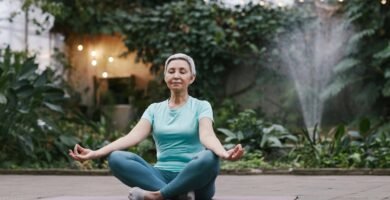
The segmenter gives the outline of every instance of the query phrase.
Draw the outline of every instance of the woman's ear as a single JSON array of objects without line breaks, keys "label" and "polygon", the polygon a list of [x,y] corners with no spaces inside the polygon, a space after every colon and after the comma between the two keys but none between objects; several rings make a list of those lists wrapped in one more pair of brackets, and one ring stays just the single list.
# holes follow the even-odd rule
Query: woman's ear
[{"label": "woman's ear", "polygon": [[196,76],[194,75],[191,76],[190,84],[192,84],[195,80]]}]

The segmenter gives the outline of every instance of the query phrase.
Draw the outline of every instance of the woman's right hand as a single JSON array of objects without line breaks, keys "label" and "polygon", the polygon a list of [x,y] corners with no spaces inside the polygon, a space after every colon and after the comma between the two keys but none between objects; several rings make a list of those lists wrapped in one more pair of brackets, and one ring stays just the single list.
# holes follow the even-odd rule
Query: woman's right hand
[{"label": "woman's right hand", "polygon": [[99,157],[96,151],[91,150],[86,148],[81,147],[80,145],[76,144],[73,150],[69,150],[69,155],[75,160],[83,162],[83,161],[97,158]]}]

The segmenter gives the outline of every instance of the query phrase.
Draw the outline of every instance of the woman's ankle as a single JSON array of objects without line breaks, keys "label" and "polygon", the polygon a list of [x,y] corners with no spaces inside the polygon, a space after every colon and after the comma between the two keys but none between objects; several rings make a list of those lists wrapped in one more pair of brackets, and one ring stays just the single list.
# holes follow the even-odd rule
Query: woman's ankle
[{"label": "woman's ankle", "polygon": [[145,193],[144,200],[163,200],[163,198],[162,194],[158,191],[148,191]]}]

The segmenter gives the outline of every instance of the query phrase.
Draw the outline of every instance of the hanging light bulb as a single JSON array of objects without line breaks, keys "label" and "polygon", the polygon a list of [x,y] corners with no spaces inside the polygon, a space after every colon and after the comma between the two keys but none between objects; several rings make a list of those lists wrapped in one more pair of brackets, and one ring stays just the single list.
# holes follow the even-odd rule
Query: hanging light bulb
[{"label": "hanging light bulb", "polygon": [[339,0],[339,2],[343,2],[345,0]]},{"label": "hanging light bulb", "polygon": [[92,57],[96,57],[97,53],[94,49],[92,52],[91,50],[91,55]]},{"label": "hanging light bulb", "polygon": [[83,45],[79,44],[77,47],[78,52],[79,51],[82,51],[83,49]]},{"label": "hanging light bulb", "polygon": [[114,60],[114,58],[110,56],[108,59],[108,60],[111,64]]},{"label": "hanging light bulb", "polygon": [[299,0],[300,3],[304,3],[304,0]]},{"label": "hanging light bulb", "polygon": [[381,0],[381,4],[384,5],[387,3],[387,0]]},{"label": "hanging light bulb", "polygon": [[265,6],[265,2],[262,0],[260,0],[259,3],[260,6]]},{"label": "hanging light bulb", "polygon": [[107,72],[103,72],[102,75],[103,78],[107,78],[108,77],[108,73]]},{"label": "hanging light bulb", "polygon": [[98,61],[94,59],[94,60],[91,61],[91,65],[94,66],[95,66],[99,63],[96,62]]}]

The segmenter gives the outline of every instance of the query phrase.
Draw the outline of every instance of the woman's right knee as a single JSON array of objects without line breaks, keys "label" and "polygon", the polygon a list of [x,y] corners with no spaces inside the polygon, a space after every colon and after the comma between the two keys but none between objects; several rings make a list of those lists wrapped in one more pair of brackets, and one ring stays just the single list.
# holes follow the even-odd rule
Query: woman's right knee
[{"label": "woman's right knee", "polygon": [[125,160],[131,159],[135,157],[135,154],[134,154],[130,152],[118,151],[114,151],[110,153],[108,157],[108,162],[109,166],[111,169],[115,169],[121,166],[122,164]]}]

